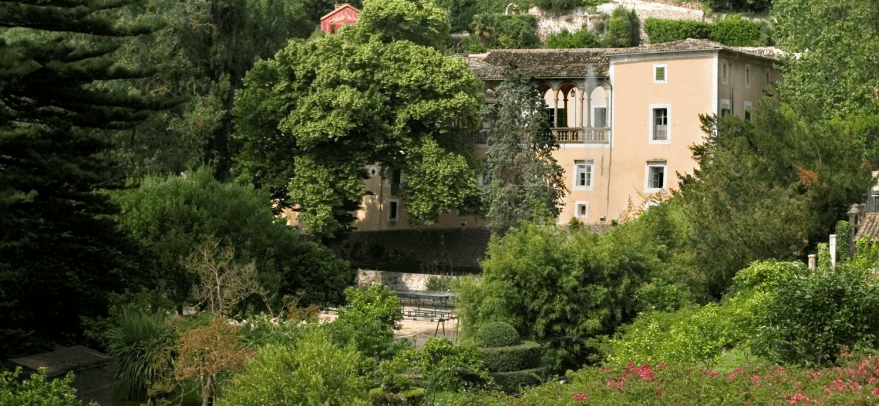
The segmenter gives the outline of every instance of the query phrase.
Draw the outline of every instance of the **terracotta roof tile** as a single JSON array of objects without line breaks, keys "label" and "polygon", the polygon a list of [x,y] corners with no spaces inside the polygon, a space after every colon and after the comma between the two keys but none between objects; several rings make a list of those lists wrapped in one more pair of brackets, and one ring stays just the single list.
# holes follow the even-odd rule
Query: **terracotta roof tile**
[{"label": "terracotta roof tile", "polygon": [[775,47],[729,47],[713,41],[701,39],[687,39],[677,41],[627,48],[584,48],[562,49],[492,49],[483,54],[468,55],[469,67],[481,80],[502,80],[504,71],[510,59],[515,59],[518,67],[517,72],[540,79],[581,78],[586,76],[590,65],[595,68],[595,76],[608,76],[609,58],[622,55],[717,50],[749,54],[768,59],[776,59],[780,52]]},{"label": "terracotta roof tile", "polygon": [[484,80],[503,80],[503,70],[508,66],[509,59],[515,59],[517,66],[517,72],[540,79],[586,77],[590,65],[594,67],[596,76],[607,76],[609,65],[605,49],[579,48],[575,49],[499,49],[489,50],[486,54],[473,55],[469,56],[470,68],[479,77]]},{"label": "terracotta roof tile", "polygon": [[870,238],[871,240],[875,240],[879,239],[879,213],[873,212],[875,213],[867,213],[858,228],[855,238],[858,239],[864,237]]}]

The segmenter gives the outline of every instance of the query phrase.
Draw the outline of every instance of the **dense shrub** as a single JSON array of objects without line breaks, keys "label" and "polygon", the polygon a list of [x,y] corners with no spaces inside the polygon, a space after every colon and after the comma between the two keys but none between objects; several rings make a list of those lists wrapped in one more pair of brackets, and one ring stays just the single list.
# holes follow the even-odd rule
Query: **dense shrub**
[{"label": "dense shrub", "polygon": [[579,30],[572,32],[565,29],[557,33],[553,33],[548,36],[545,43],[545,47],[558,49],[565,48],[599,48],[601,44],[599,35],[594,31],[590,30],[584,26]]},{"label": "dense shrub", "polygon": [[530,369],[538,367],[541,359],[542,349],[540,345],[532,341],[526,341],[521,344],[502,347],[490,348],[482,348],[482,355],[485,368],[493,372],[507,372]]},{"label": "dense shrub", "polygon": [[431,337],[422,348],[405,350],[392,360],[383,361],[379,369],[385,392],[403,391],[409,388],[410,382],[403,376],[406,370],[421,376],[425,387],[432,393],[439,391],[447,391],[458,392],[468,389],[484,388],[490,383],[490,379],[483,365],[481,354],[478,348],[467,343],[456,345],[446,338],[439,338]]},{"label": "dense shrub", "polygon": [[537,17],[529,14],[515,15],[505,15],[493,13],[485,13],[474,16],[470,27],[473,34],[481,41],[484,46],[491,48],[533,48],[539,46],[539,40],[535,32],[537,25]]},{"label": "dense shrub", "polygon": [[638,46],[640,43],[640,21],[634,9],[629,11],[624,5],[619,5],[611,14],[603,40],[605,46],[613,48]]},{"label": "dense shrub", "polygon": [[541,384],[543,380],[542,376],[545,371],[539,369],[522,370],[492,373],[491,375],[495,383],[504,393],[511,394],[519,394],[524,388]]},{"label": "dense shrub", "polygon": [[188,299],[194,282],[191,275],[182,269],[181,258],[187,257],[209,236],[219,239],[221,246],[234,248],[236,261],[243,264],[255,262],[260,282],[275,295],[274,305],[280,307],[282,296],[297,296],[299,305],[316,304],[338,304],[342,302],[342,291],[352,276],[347,263],[339,259],[328,249],[300,238],[296,229],[288,226],[272,214],[268,193],[234,183],[222,183],[215,180],[210,169],[201,169],[182,177],[147,177],[138,188],[113,193],[113,200],[120,205],[122,212],[119,218],[120,225],[159,256],[170,297],[180,306]]},{"label": "dense shrub", "polygon": [[264,314],[254,315],[241,322],[232,322],[239,325],[239,329],[244,341],[248,346],[255,347],[260,347],[271,345],[294,346],[299,340],[311,327],[318,320],[305,320],[277,318]]},{"label": "dense shrub", "polygon": [[624,366],[599,368],[591,367],[568,373],[571,382],[565,384],[551,383],[529,389],[517,398],[487,399],[484,405],[503,406],[514,404],[518,406],[567,405],[623,406],[658,405],[697,405],[704,406],[796,404],[817,405],[876,404],[879,395],[879,360],[875,357],[863,360],[852,360],[837,368],[818,370],[789,367],[743,366],[726,373],[719,373],[708,369],[654,364],[637,365],[633,363]]},{"label": "dense shrub", "polygon": [[175,349],[179,338],[177,332],[164,311],[159,312],[129,308],[124,308],[113,318],[116,325],[106,334],[109,341],[107,351],[114,359],[114,382],[121,390],[122,396],[132,400],[145,400],[148,394],[152,397],[159,394],[151,387],[170,377]]},{"label": "dense shrub", "polygon": [[[76,397],[77,391],[72,385],[74,377],[72,372],[65,377],[47,381],[46,368],[40,368],[37,373],[30,376],[26,379],[21,378],[21,367],[12,372],[6,371],[0,373],[0,405],[7,406],[83,406],[82,402]],[[96,402],[91,402],[86,406],[97,406]]]},{"label": "dense shrub", "polygon": [[583,0],[533,0],[533,4],[543,10],[553,12],[564,12],[570,10],[583,4]]},{"label": "dense shrub", "polygon": [[519,333],[510,324],[502,322],[492,322],[484,325],[477,331],[473,338],[474,342],[481,347],[505,347],[519,344],[521,342]]},{"label": "dense shrub", "polygon": [[[657,249],[650,240],[642,240],[631,225],[620,225],[603,234],[570,231],[560,227],[526,224],[511,230],[502,238],[493,238],[489,245],[487,258],[483,263],[482,282],[464,279],[459,287],[458,313],[463,334],[473,336],[482,325],[495,321],[504,321],[514,326],[521,335],[547,344],[554,353],[555,367],[561,369],[579,366],[586,362],[587,349],[581,340],[604,334],[612,334],[617,327],[632,320],[636,314],[635,292],[661,265],[657,256]],[[564,340],[571,336],[578,340]]]},{"label": "dense shrub", "polygon": [[760,22],[742,19],[741,16],[729,16],[714,23],[692,20],[669,20],[654,18],[645,19],[644,26],[650,42],[654,44],[691,38],[696,39],[708,39],[729,46],[766,46],[764,36],[760,31],[763,26]]},{"label": "dense shrub", "polygon": [[652,311],[641,315],[610,343],[611,352],[607,360],[617,364],[633,361],[637,363],[660,362],[688,366],[717,365],[728,351],[739,347],[747,353],[750,347],[750,340],[756,335],[774,291],[779,285],[802,269],[802,263],[771,261],[755,261],[747,268],[738,272],[734,280],[734,284],[723,301],[700,307],[687,307],[674,312]]},{"label": "dense shrub", "polygon": [[670,20],[651,17],[644,20],[644,29],[648,36],[650,43],[654,44],[673,41],[690,38],[697,39],[709,39],[711,35],[711,23],[694,20]]},{"label": "dense shrub", "polygon": [[398,393],[390,393],[386,392],[381,388],[375,388],[370,390],[369,395],[372,400],[374,406],[418,406],[422,404],[426,393],[425,388],[414,387]]},{"label": "dense shrub", "polygon": [[762,46],[766,44],[761,31],[763,24],[758,21],[745,20],[738,15],[732,15],[715,22],[711,26],[710,40],[729,46]]},{"label": "dense shrub", "polygon": [[855,268],[843,263],[835,269],[819,269],[813,274],[801,273],[780,285],[768,307],[760,332],[755,341],[755,352],[779,362],[809,365],[824,365],[835,362],[843,346],[866,352],[874,352],[879,346],[879,288],[876,283],[872,268]]},{"label": "dense shrub", "polygon": [[365,406],[370,404],[368,397],[368,379],[363,375],[365,365],[362,356],[352,347],[341,348],[334,345],[323,329],[313,327],[293,346],[268,345],[260,349],[256,357],[248,361],[246,372],[235,376],[223,392],[218,404],[225,406],[279,406],[292,404],[314,406],[347,406],[352,405]]},{"label": "dense shrub", "polygon": [[718,11],[752,12],[762,12],[770,9],[772,4],[772,0],[705,0],[704,3],[713,10]]},{"label": "dense shrub", "polygon": [[338,318],[326,326],[335,343],[341,346],[353,344],[357,350],[377,363],[382,360],[389,359],[406,346],[407,341],[395,341],[394,336],[394,330],[399,328],[399,323],[402,319],[402,309],[398,296],[383,285],[375,285],[366,289],[360,288],[349,288],[344,291],[348,304],[338,309]]}]

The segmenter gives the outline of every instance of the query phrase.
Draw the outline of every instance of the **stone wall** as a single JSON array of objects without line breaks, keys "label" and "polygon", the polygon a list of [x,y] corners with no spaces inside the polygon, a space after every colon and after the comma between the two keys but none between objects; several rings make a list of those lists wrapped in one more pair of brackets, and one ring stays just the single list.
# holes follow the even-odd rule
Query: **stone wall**
[{"label": "stone wall", "polygon": [[394,272],[387,272],[372,270],[358,269],[356,273],[355,280],[356,285],[362,287],[367,287],[376,284],[381,284],[387,286],[394,291],[423,291],[427,290],[427,283],[431,275],[427,274],[421,274]]},{"label": "stone wall", "polygon": [[[559,32],[563,29],[573,32],[581,29],[584,22],[590,30],[595,28],[595,24],[600,18],[600,14],[609,14],[621,4],[630,10],[634,9],[642,23],[646,19],[652,17],[664,19],[679,19],[713,21],[713,17],[705,15],[698,3],[683,3],[679,5],[666,4],[674,0],[666,2],[654,2],[635,0],[612,0],[597,7],[594,11],[587,8],[576,8],[565,14],[548,13],[535,7],[530,8],[528,13],[537,16],[538,22],[537,35],[541,41],[545,41],[550,34]],[[647,43],[647,38],[642,25],[641,30],[642,45]]]}]

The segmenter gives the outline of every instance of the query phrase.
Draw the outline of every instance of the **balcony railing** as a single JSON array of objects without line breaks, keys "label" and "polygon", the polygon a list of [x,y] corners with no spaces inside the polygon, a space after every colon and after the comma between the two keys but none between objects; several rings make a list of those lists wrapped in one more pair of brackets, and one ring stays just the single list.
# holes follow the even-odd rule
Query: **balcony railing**
[{"label": "balcony railing", "polygon": [[654,129],[653,140],[656,141],[668,141],[668,136],[667,125],[654,125]]},{"label": "balcony railing", "polygon": [[576,143],[599,144],[604,144],[609,142],[609,128],[553,128],[552,130],[557,142],[562,143]]},{"label": "balcony railing", "polygon": [[[609,142],[609,136],[610,128],[579,128],[573,127],[569,128],[561,127],[559,128],[553,128],[552,131],[558,143],[575,143],[598,144],[605,144]],[[487,144],[488,131],[479,131],[471,134],[471,140],[476,144]]]}]

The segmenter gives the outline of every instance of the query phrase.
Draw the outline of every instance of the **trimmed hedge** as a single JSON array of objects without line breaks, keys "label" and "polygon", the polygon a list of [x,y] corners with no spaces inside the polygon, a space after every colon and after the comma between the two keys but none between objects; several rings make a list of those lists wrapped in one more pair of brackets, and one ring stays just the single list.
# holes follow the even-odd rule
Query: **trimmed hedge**
[{"label": "trimmed hedge", "polygon": [[501,322],[494,322],[486,324],[479,329],[474,336],[474,340],[478,346],[488,348],[513,346],[521,343],[519,334],[514,327],[507,323]]},{"label": "trimmed hedge", "polygon": [[536,386],[542,383],[543,368],[535,368],[533,369],[507,372],[499,372],[490,374],[494,379],[496,384],[500,387],[502,391],[508,394],[515,394],[520,392],[522,388],[529,386]]},{"label": "trimmed hedge", "polygon": [[375,406],[417,406],[422,404],[426,392],[424,388],[417,387],[398,393],[387,393],[381,388],[375,388],[370,390],[369,394],[372,399]]},{"label": "trimmed hedge", "polygon": [[689,38],[700,39],[708,39],[729,46],[760,46],[765,45],[762,40],[761,29],[762,24],[759,22],[741,19],[741,17],[729,17],[713,23],[691,20],[666,20],[651,17],[645,20],[644,28],[652,44],[681,40]]},{"label": "trimmed hedge", "polygon": [[535,342],[531,341],[527,341],[519,345],[493,348],[482,348],[484,366],[490,371],[495,372],[506,372],[530,369],[539,366],[541,358],[542,350],[541,346]]}]

